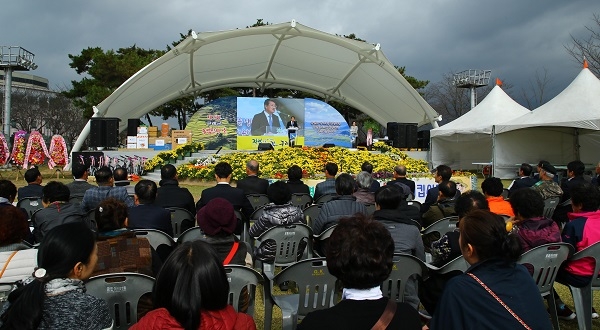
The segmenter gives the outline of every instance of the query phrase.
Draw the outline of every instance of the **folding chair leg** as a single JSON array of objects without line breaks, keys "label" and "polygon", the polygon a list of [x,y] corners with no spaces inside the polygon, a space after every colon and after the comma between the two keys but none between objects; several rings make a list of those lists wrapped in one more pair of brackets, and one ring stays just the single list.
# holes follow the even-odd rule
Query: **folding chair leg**
[{"label": "folding chair leg", "polygon": [[272,324],[273,302],[270,296],[270,290],[266,287],[270,285],[270,281],[266,280],[264,286],[265,286],[264,291],[264,330],[271,330]]},{"label": "folding chair leg", "polygon": [[588,286],[581,288],[577,288],[569,285],[571,291],[574,302],[576,315],[577,315],[578,326],[580,330],[592,330],[592,320],[591,316],[592,312],[592,297],[591,282]]},{"label": "folding chair leg", "polygon": [[556,302],[552,291],[545,297],[546,299],[549,307],[549,311],[551,316],[553,327],[555,330],[559,330],[560,328],[559,322],[557,314],[557,309]]},{"label": "folding chair leg", "polygon": [[282,329],[285,330],[296,330],[298,318],[297,311],[294,311],[290,313],[290,311],[283,311],[282,309]]}]

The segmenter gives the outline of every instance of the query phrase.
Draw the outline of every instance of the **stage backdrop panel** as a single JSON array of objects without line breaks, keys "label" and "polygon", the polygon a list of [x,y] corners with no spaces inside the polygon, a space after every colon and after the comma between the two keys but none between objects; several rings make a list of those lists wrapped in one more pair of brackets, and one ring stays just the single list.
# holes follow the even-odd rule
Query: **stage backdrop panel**
[{"label": "stage backdrop panel", "polygon": [[325,144],[334,144],[338,146],[350,148],[352,146],[350,132],[350,127],[341,114],[327,103],[314,99],[306,98],[305,102],[306,120],[304,133],[305,137],[305,145],[310,146],[321,146]]},{"label": "stage backdrop panel", "polygon": [[237,150],[237,132],[236,128],[237,118],[237,98],[233,96],[216,99],[206,104],[197,111],[190,119],[185,129],[192,131],[192,141],[204,143],[206,149],[215,150],[219,148]]},{"label": "stage backdrop panel", "polygon": [[351,147],[350,127],[343,117],[337,110],[326,103],[315,99],[296,99],[276,98],[272,99],[276,105],[276,110],[273,114],[273,121],[272,128],[267,126],[267,118],[264,112],[266,98],[236,97],[224,97],[208,103],[197,111],[190,119],[185,129],[192,130],[194,142],[201,142],[205,144],[206,148],[212,150],[220,148],[243,150],[257,150],[259,143],[269,143],[276,149],[287,147],[290,143],[286,126],[293,115],[295,117],[299,128],[296,133],[295,145],[322,146],[326,144],[332,144],[343,147]]}]

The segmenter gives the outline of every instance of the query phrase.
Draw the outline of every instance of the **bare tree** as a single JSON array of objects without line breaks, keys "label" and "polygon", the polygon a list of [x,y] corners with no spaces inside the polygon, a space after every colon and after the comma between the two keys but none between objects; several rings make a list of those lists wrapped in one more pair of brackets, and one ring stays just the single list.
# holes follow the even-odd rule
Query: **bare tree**
[{"label": "bare tree", "polygon": [[470,110],[470,96],[468,90],[456,87],[453,82],[454,72],[444,73],[441,81],[429,84],[425,90],[424,96],[428,103],[445,119],[454,120]]},{"label": "bare tree", "polygon": [[589,69],[597,76],[600,75],[600,14],[593,14],[593,19],[594,26],[585,26],[591,35],[585,39],[579,39],[571,35],[572,44],[565,47],[568,53],[579,63],[583,63],[584,57],[588,60]]},{"label": "bare tree", "polygon": [[547,102],[545,93],[549,83],[552,81],[548,74],[548,70],[544,67],[542,76],[539,71],[536,70],[535,75],[535,81],[529,80],[529,89],[522,88],[522,97],[526,104],[526,107],[531,110],[536,108],[542,105]]},{"label": "bare tree", "polygon": [[66,142],[70,148],[86,123],[82,110],[74,106],[72,101],[61,94],[53,91],[47,90],[23,88],[18,88],[13,88],[11,95],[11,124],[17,129],[29,132],[33,130],[39,131],[47,137],[57,134],[62,135]]}]

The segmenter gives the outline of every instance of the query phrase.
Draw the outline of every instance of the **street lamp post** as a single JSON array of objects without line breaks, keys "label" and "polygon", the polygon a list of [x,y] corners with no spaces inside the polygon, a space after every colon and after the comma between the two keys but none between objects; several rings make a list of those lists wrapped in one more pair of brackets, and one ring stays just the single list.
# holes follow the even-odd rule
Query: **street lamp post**
[{"label": "street lamp post", "polygon": [[37,69],[37,65],[33,61],[35,55],[23,48],[18,46],[0,46],[0,68],[4,69],[5,77],[5,98],[3,126],[3,132],[5,136],[10,136],[10,124],[11,102],[12,78],[12,71],[28,71]]}]

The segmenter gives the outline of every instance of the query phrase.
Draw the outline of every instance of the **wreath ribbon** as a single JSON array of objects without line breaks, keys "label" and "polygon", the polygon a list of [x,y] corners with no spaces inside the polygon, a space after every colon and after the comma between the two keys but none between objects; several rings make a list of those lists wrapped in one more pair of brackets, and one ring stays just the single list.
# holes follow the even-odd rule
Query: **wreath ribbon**
[{"label": "wreath ribbon", "polygon": [[[60,135],[54,135],[51,140],[49,151],[50,151],[50,159],[56,166],[64,165],[63,170],[67,171],[68,165],[68,156],[66,144],[64,138]],[[51,164],[50,166],[50,161],[48,165],[50,169],[52,169]],[[55,156],[58,159],[54,159]],[[60,157],[62,157],[62,162],[60,158]]]},{"label": "wreath ribbon", "polygon": [[0,154],[0,166],[4,166],[7,162],[9,160],[10,156],[8,145],[4,135],[0,132],[0,149],[1,147]]},{"label": "wreath ribbon", "polygon": [[25,157],[23,165],[24,169],[28,167],[30,154],[33,147],[33,144],[37,142],[41,146],[43,153],[44,151],[45,156],[49,158],[48,165],[51,170],[55,165],[56,165],[52,159],[47,149],[41,133],[36,131],[32,131],[29,137],[25,154]]}]

